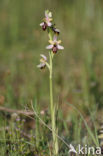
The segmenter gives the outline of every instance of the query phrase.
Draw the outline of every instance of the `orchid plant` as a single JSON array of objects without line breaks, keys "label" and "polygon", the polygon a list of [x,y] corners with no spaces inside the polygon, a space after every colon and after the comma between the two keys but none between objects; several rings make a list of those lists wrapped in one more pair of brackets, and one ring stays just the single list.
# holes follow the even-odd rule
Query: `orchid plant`
[{"label": "orchid plant", "polygon": [[50,77],[49,75],[50,83],[50,106],[51,122],[52,131],[53,143],[53,152],[54,156],[57,156],[58,154],[59,148],[58,144],[58,140],[57,136],[58,132],[56,124],[56,107],[53,101],[53,59],[54,55],[59,51],[57,50],[63,50],[64,48],[64,47],[60,45],[61,41],[62,40],[57,40],[59,33],[60,35],[60,30],[56,28],[55,24],[53,24],[52,13],[48,10],[46,10],[45,13],[45,19],[44,17],[43,22],[39,25],[41,26],[43,31],[46,31],[47,30],[48,35],[49,39],[49,43],[51,43],[45,48],[49,50],[49,64],[47,61],[47,57],[45,55],[41,54],[40,57],[41,55],[40,64],[36,66],[39,67],[37,68],[44,69],[46,66],[49,70],[49,73]]}]

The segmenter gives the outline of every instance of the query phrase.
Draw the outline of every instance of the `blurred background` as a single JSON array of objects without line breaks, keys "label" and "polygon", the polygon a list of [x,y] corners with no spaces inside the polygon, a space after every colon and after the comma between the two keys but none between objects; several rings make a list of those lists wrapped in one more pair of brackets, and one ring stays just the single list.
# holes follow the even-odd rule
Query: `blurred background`
[{"label": "blurred background", "polygon": [[49,9],[53,14],[54,22],[61,31],[60,38],[62,40],[62,44],[65,48],[63,52],[59,51],[55,56],[54,61],[54,82],[55,102],[60,104],[66,113],[71,109],[65,106],[64,103],[68,102],[75,105],[77,107],[83,112],[88,113],[88,108],[97,110],[100,112],[102,111],[103,101],[103,33],[103,1],[101,0],[57,0],[0,0],[0,105],[10,108],[23,109],[30,104],[30,100],[37,99],[39,104],[41,108],[48,107],[49,97],[49,87],[48,70],[46,69],[41,72],[36,67],[39,62],[40,54],[44,53],[47,57],[49,52],[44,48],[48,45],[48,37],[46,33],[42,31],[40,25],[39,25],[44,17],[44,10]]}]

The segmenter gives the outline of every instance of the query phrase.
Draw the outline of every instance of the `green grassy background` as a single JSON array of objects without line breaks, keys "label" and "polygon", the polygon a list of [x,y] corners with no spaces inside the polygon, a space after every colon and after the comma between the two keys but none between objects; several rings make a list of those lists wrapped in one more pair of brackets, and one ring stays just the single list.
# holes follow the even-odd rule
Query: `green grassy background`
[{"label": "green grassy background", "polygon": [[[42,31],[39,25],[41,21],[44,16],[44,11],[48,9],[53,12],[54,20],[57,26],[61,30],[60,39],[62,40],[62,44],[65,48],[63,52],[59,52],[55,55],[54,62],[54,88],[55,102],[59,103],[60,109],[62,109],[67,121],[71,121],[72,117],[75,123],[76,113],[72,111],[71,107],[66,105],[67,102],[71,103],[74,105],[88,118],[89,111],[96,112],[96,118],[102,118],[100,114],[102,114],[103,102],[103,34],[103,0],[35,0],[0,0],[0,98],[2,95],[5,99],[3,103],[1,101],[1,105],[7,107],[12,108],[23,109],[30,104],[30,100],[36,98],[40,106],[40,110],[48,107],[49,97],[49,86],[48,73],[47,69],[42,72],[39,71],[36,66],[39,62],[40,54],[42,53],[48,56],[48,52],[45,48],[48,43],[48,39],[46,33]],[[76,130],[70,133],[76,137]],[[75,124],[74,129],[79,126]],[[78,137],[79,141],[80,139],[79,135]]]}]

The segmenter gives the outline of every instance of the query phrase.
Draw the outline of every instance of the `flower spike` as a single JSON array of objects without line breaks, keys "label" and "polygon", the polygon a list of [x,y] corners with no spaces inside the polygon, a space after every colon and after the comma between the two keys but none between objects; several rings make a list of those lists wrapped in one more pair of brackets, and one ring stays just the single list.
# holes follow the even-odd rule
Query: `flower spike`
[{"label": "flower spike", "polygon": [[[59,151],[58,138],[57,136],[58,135],[57,128],[58,130],[56,123],[56,116],[55,118],[56,112],[59,110],[56,110],[56,107],[54,102],[53,101],[53,59],[55,52],[56,54],[58,50],[61,50],[65,48],[59,44],[61,44],[61,40],[57,40],[57,36],[60,34],[60,30],[56,28],[55,24],[51,22],[53,21],[52,17],[52,13],[50,11],[46,10],[45,13],[45,18],[44,18],[42,23],[40,25],[45,32],[46,29],[48,34],[49,40],[49,44],[46,48],[46,49],[50,49],[49,56],[49,64],[47,61],[47,57],[45,55],[41,54],[40,57],[41,55],[40,64],[36,66],[39,67],[37,68],[44,69],[46,66],[49,70],[49,74],[50,88],[50,106],[51,122],[51,127],[53,131],[52,130],[53,146],[53,155],[58,155]],[[57,132],[57,134],[56,136],[55,132]]]}]

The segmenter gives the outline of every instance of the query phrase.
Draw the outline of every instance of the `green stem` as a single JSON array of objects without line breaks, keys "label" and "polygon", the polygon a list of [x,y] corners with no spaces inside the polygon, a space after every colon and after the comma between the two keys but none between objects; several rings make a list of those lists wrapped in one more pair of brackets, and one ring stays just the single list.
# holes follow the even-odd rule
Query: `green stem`
[{"label": "green stem", "polygon": [[59,155],[58,154],[58,139],[56,135],[57,133],[56,123],[55,112],[56,112],[54,103],[53,102],[53,81],[52,77],[53,73],[53,64],[52,63],[53,59],[53,55],[51,50],[50,55],[50,105],[51,119],[52,130],[53,144],[53,151],[55,156]]}]

